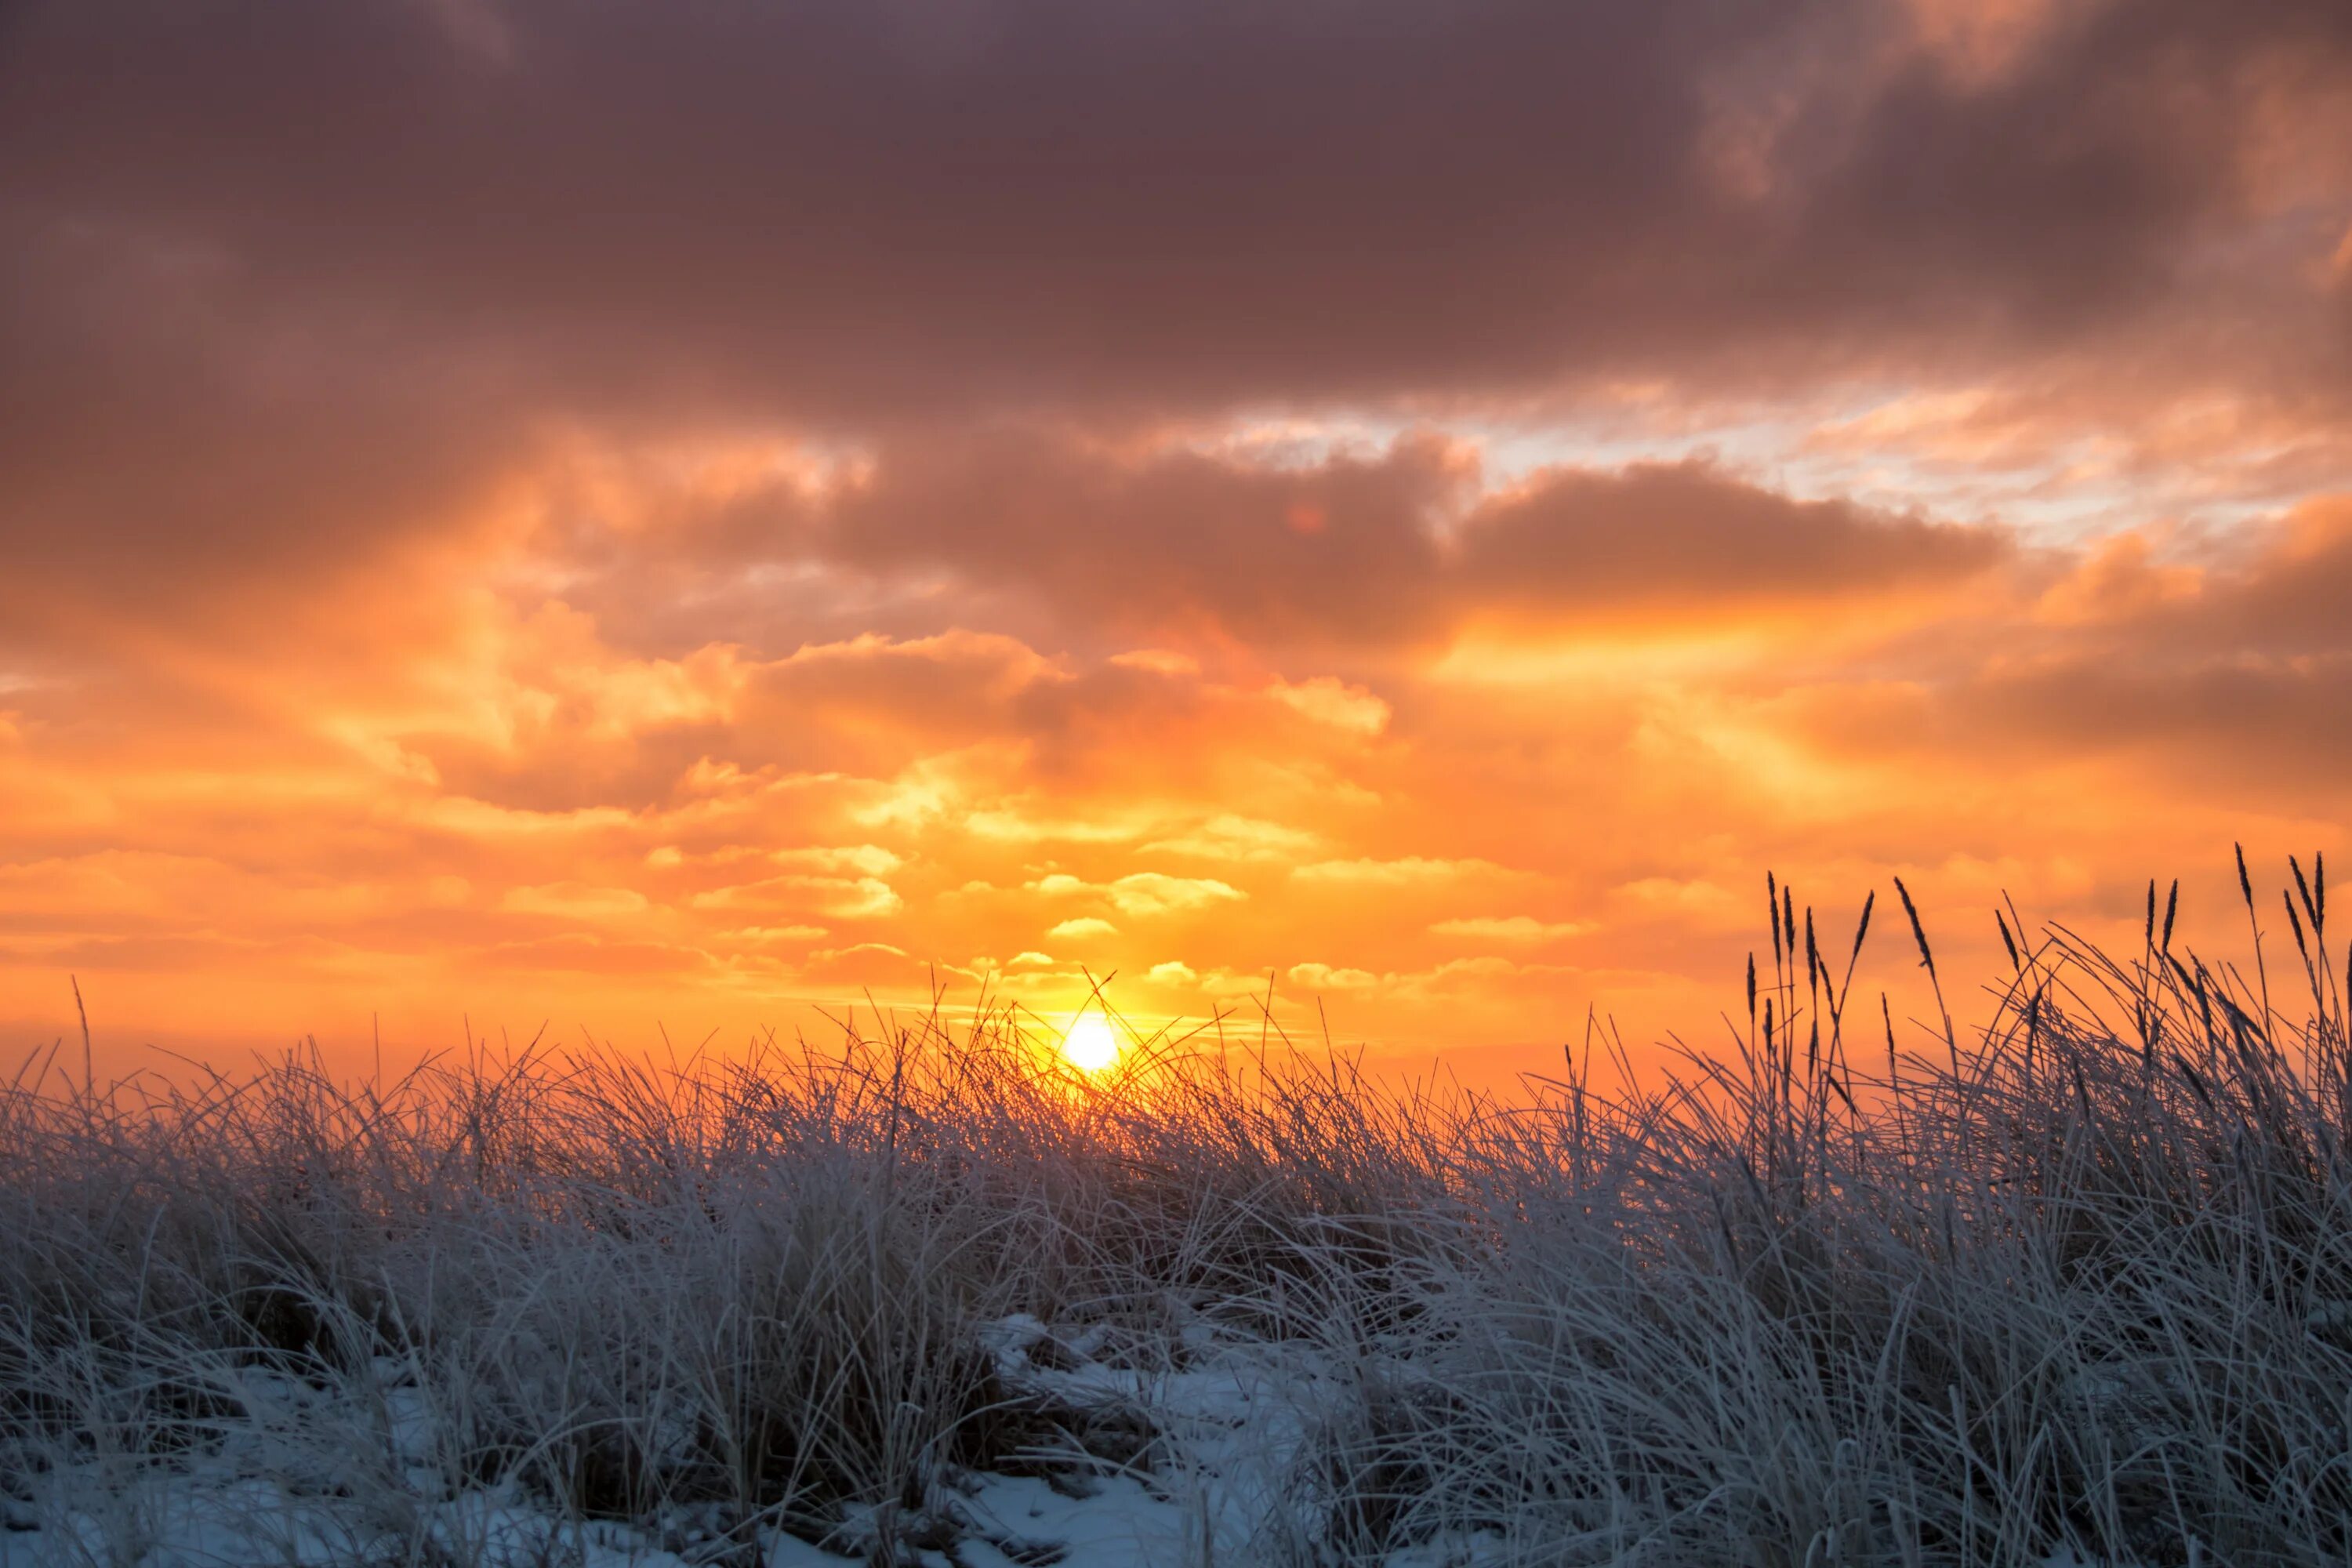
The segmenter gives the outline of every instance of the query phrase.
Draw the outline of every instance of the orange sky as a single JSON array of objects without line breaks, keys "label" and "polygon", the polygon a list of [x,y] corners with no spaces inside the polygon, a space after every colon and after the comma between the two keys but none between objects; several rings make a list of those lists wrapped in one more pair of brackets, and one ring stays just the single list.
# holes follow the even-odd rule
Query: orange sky
[{"label": "orange sky", "polygon": [[[1864,891],[1903,875],[1962,975],[1988,974],[1996,899],[2101,933],[2137,930],[2148,876],[2182,876],[2191,931],[2235,931],[2230,853],[2344,852],[2352,724],[2352,30],[2341,5],[2151,4],[1108,6],[1033,1],[599,9],[438,0],[332,7],[26,6],[0,26],[0,1042],[24,1051],[74,1032],[73,975],[110,1062],[154,1042],[223,1060],[314,1032],[333,1053],[412,1053],[500,1028],[646,1042],[809,1022],[808,1004],[996,991],[1058,1017],[1095,972],[1136,1015],[1255,1014],[1270,976],[1285,1019],[1477,1077],[1547,1063],[1595,1005],[1637,1038],[1717,1039],[1773,868],[1846,932]],[[1868,984],[1909,982],[1891,940]]]}]

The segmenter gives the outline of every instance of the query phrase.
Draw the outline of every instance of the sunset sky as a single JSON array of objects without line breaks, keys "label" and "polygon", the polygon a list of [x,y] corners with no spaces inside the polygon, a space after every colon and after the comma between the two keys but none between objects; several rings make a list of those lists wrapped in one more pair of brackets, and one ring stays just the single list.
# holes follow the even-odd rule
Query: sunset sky
[{"label": "sunset sky", "polygon": [[2340,0],[1859,0],[1793,5],[1472,0],[802,0],[802,4],[71,3],[0,8],[0,1043],[17,1055],[76,1031],[72,976],[110,1063],[153,1043],[226,1060],[313,1032],[331,1052],[420,1051],[499,1029],[649,1042],[808,1024],[812,1005],[993,990],[1059,1017],[1095,972],[1136,1015],[1256,1014],[1248,993],[1394,1057],[1540,1068],[1595,1005],[1636,1037],[1718,1038],[1774,868],[1847,932],[1864,891],[1902,875],[1963,976],[1989,974],[1996,898],[2094,932],[2137,931],[2148,877],[2180,875],[2193,931],[2241,931],[2230,853],[2352,852],[2352,10]]}]

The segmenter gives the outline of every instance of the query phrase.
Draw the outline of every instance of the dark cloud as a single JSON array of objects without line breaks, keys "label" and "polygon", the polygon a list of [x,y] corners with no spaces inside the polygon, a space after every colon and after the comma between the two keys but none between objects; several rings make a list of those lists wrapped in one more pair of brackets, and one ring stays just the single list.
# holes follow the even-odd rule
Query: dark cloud
[{"label": "dark cloud", "polygon": [[2026,748],[2043,753],[2060,742],[2084,754],[2122,750],[2159,757],[2169,766],[2189,765],[2203,781],[2228,781],[2241,800],[2258,800],[2268,788],[2293,795],[2319,784],[2340,800],[2341,779],[2352,758],[2352,733],[2327,717],[2352,710],[2352,656],[2339,654],[2277,660],[2243,658],[2116,664],[2096,658],[2068,658],[2021,671],[1990,672],[1969,683],[1968,705],[1979,729],[2006,731]]},{"label": "dark cloud", "polygon": [[1643,620],[1706,619],[1739,606],[1802,606],[1837,598],[1963,581],[2011,557],[2013,545],[2002,531],[1890,516],[1843,501],[1802,502],[1696,463],[1641,466],[1619,473],[1555,470],[1516,494],[1481,508],[1461,527],[1459,558],[1451,566],[1462,614],[1492,607],[1534,621],[1626,613]]},{"label": "dark cloud", "polygon": [[2048,788],[2048,779],[2071,773],[2074,789],[2089,799],[2106,790],[2164,801],[2182,817],[2293,812],[2324,823],[2340,818],[2344,773],[2352,763],[2352,736],[2330,717],[2352,710],[2352,655],[2181,658],[2152,646],[2119,658],[2112,648],[2068,646],[2009,664],[1918,670],[1913,681],[1877,687],[1865,682],[1814,687],[1782,705],[1787,731],[1822,756],[1865,763],[1893,771],[1985,769]]},{"label": "dark cloud", "polygon": [[2170,639],[2189,637],[2209,652],[2237,649],[2288,656],[2315,653],[2352,654],[2352,496],[2333,495],[2308,500],[2271,530],[2250,562],[2221,567],[2197,599],[2151,617],[2159,635]]},{"label": "dark cloud", "polygon": [[[1966,580],[2013,553],[2006,533],[1888,515],[1843,502],[1802,502],[1701,463],[1541,471],[1509,489],[1482,497],[1478,468],[1466,454],[1433,437],[1408,437],[1376,454],[1338,456],[1313,465],[1276,464],[1178,448],[1139,456],[1036,431],[888,446],[862,480],[813,509],[795,492],[780,500],[767,529],[745,528],[743,503],[732,501],[708,529],[684,519],[676,532],[641,542],[650,554],[709,548],[737,574],[758,563],[818,562],[891,579],[930,579],[992,595],[1071,636],[1161,637],[1270,648],[1303,645],[1398,649],[1442,639],[1473,619],[1502,619],[1530,626],[1708,620],[1742,608],[1775,609]],[[640,579],[624,566],[609,592]]]},{"label": "dark cloud", "polygon": [[[1052,457],[959,448],[974,427],[1004,416],[1117,429],[1264,404],[1462,406],[1546,390],[1664,379],[1689,394],[1804,388],[1829,375],[1987,375],[2049,357],[2124,364],[2134,385],[2254,387],[2311,426],[2342,414],[2352,294],[2329,256],[2352,216],[2352,164],[2326,152],[2352,82],[2352,12],[2324,0],[2222,6],[2177,0],[2060,8],[1991,69],[1968,64],[1904,8],[1848,0],[1799,3],[1318,0],[1281,6],[990,0],[952,8],[857,0],[779,5],[36,3],[0,15],[0,605],[20,660],[43,627],[199,617],[219,637],[378,574],[399,547],[483,523],[499,483],[567,423],[624,446],[684,432],[782,428],[943,448],[898,464],[845,556],[877,559],[957,520],[890,521],[887,502],[958,508],[1045,580],[1040,533],[1059,539],[1072,585],[1194,605],[1268,632],[1425,624],[1405,576],[1426,566],[1423,518],[1454,482],[1435,456],[1243,479],[1206,462],[1032,505]],[[648,635],[766,615],[793,585],[733,584],[668,563],[630,611]],[[810,637],[935,624],[920,606],[829,604],[814,590],[794,610]],[[1296,503],[1328,507],[1330,532],[1260,529]],[[1518,564],[1550,584],[1551,527]],[[759,552],[776,497],[736,523]],[[1150,573],[1140,585],[1087,575],[1088,563]],[[980,469],[1003,492],[976,499],[957,489]],[[1117,526],[1148,535],[1113,548],[1087,536]],[[1589,549],[1560,570],[1608,574]]]},{"label": "dark cloud", "polygon": [[0,492],[1,648],[44,624],[209,616],[215,623],[299,617],[301,594],[369,563],[390,546],[442,533],[493,473],[517,460],[524,418],[454,355],[423,361],[404,336],[376,322],[265,306],[221,254],[203,245],[138,247],[99,226],[38,225],[0,208]]},{"label": "dark cloud", "polygon": [[2177,784],[2221,785],[2238,801],[2333,802],[2352,753],[2352,734],[2336,717],[2352,710],[2352,499],[2318,497],[2270,524],[2247,530],[2203,560],[2162,560],[2137,548],[2056,557],[2042,564],[2066,568],[2040,601],[1990,602],[1874,663],[1898,679],[1876,686],[1855,671],[1796,700],[1806,733],[1845,752],[1913,758],[1965,753],[2021,768],[2052,758],[2138,758]]},{"label": "dark cloud", "polygon": [[106,226],[144,244],[212,246],[272,310],[336,308],[429,341],[495,343],[537,368],[547,397],[677,405],[694,395],[851,421],[1020,403],[1164,409],[1245,399],[1385,398],[1729,363],[1771,374],[2056,345],[2192,302],[2191,256],[2247,216],[2243,168],[2266,82],[2309,99],[2342,89],[2350,22],[2329,0],[2236,5],[2142,0],[2045,30],[2011,67],[1980,79],[1918,42],[1900,8],[1864,3],[1565,5],[1549,0],[1319,0],[1281,6],[995,0],[953,9],[851,0],[785,6],[361,3],[343,5],[60,4],[21,8],[0,53],[0,188],[20,224]]},{"label": "dark cloud", "polygon": [[1408,441],[1376,458],[1340,457],[1309,468],[1287,468],[1177,450],[1137,458],[1047,435],[1019,434],[891,447],[866,482],[841,497],[812,546],[834,561],[879,573],[946,572],[983,588],[1019,590],[1066,624],[1121,626],[1132,632],[1227,632],[1273,639],[1327,637],[1389,640],[1423,636],[1444,614],[1429,590],[1437,558],[1433,510],[1460,493],[1465,477],[1439,441]]}]

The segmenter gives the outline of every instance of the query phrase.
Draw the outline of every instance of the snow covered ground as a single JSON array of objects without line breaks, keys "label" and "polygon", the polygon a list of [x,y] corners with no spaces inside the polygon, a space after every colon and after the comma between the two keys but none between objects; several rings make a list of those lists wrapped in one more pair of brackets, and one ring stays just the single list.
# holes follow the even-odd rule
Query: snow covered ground
[{"label": "snow covered ground", "polygon": [[[1201,1325],[1186,1333],[1181,1370],[1147,1370],[1112,1353],[1100,1324],[1065,1332],[1024,1313],[982,1325],[979,1337],[1005,1387],[1025,1400],[1138,1435],[1141,1448],[1123,1460],[1078,1451],[1041,1457],[1036,1474],[1010,1475],[942,1469],[921,1510],[886,1520],[873,1506],[850,1506],[822,1544],[763,1521],[730,1522],[708,1506],[629,1521],[573,1516],[514,1487],[453,1488],[434,1463],[435,1421],[396,1363],[379,1363],[372,1409],[335,1409],[335,1394],[276,1374],[250,1373],[243,1418],[223,1425],[217,1446],[176,1462],[96,1458],[54,1471],[29,1496],[6,1499],[0,1568],[300,1568],[430,1563],[435,1568],[1179,1568],[1318,1561],[1322,1521],[1298,1461],[1313,1426],[1335,1414],[1349,1373],[1312,1345],[1227,1339]],[[1382,1568],[1496,1568],[1529,1562],[1498,1536],[1483,1532],[1388,1551]],[[2060,1552],[2044,1568],[2114,1568]]]},{"label": "snow covered ground", "polygon": [[[94,1458],[51,1471],[29,1496],[8,1500],[0,1568],[225,1568],[228,1566],[427,1563],[457,1568],[599,1568],[630,1563],[650,1568],[806,1568],[877,1561],[886,1536],[900,1541],[899,1562],[931,1568],[1169,1568],[1265,1561],[1313,1539],[1315,1500],[1296,1483],[1301,1441],[1343,1392],[1324,1354],[1310,1344],[1251,1342],[1194,1324],[1172,1355],[1119,1356],[1102,1324],[1066,1331],[1020,1313],[983,1325],[978,1335],[1005,1388],[1023,1401],[1134,1436],[1134,1454],[1041,1453],[1034,1475],[982,1474],[943,1468],[920,1510],[885,1521],[877,1508],[852,1506],[823,1545],[757,1520],[733,1528],[708,1507],[635,1521],[573,1518],[512,1486],[454,1489],[436,1464],[435,1418],[396,1362],[377,1363],[371,1403],[261,1370],[240,1376],[237,1417],[221,1423],[218,1442],[176,1461]],[[1391,1552],[1392,1568],[1466,1568],[1503,1560],[1494,1541],[1468,1540]]]}]

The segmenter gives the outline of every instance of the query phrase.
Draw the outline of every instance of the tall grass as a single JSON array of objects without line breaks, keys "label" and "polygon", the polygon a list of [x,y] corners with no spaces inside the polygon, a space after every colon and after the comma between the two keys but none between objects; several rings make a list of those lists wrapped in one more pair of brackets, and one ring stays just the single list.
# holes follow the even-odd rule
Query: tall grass
[{"label": "tall grass", "polygon": [[[1723,1053],[1685,1052],[1670,1075],[1609,1071],[1612,1044],[1571,1054],[1528,1103],[1378,1089],[1342,1059],[1208,1049],[1202,1037],[1139,1041],[1116,1076],[1086,1081],[1052,1067],[1012,1012],[872,1023],[823,1053],[774,1044],[658,1067],[606,1052],[474,1054],[385,1084],[344,1085],[301,1054],[240,1079],[93,1089],[35,1068],[0,1095],[0,1468],[25,1500],[96,1485],[121,1500],[178,1466],[231,1464],[285,1495],[336,1498],[355,1560],[445,1563],[467,1553],[434,1504],[493,1487],[560,1517],[694,1521],[709,1561],[783,1531],[894,1563],[971,1526],[951,1500],[957,1474],[1094,1462],[1179,1471],[1148,1397],[1117,1413],[1008,1384],[982,1330],[1016,1312],[1087,1336],[1092,1354],[1150,1372],[1182,1369],[1210,1337],[1298,1356],[1320,1376],[1250,1552],[1264,1563],[1374,1563],[1408,1546],[1467,1542],[1522,1563],[2030,1563],[2065,1550],[2112,1562],[2315,1565],[2352,1561],[2352,1063],[2321,867],[2289,890],[2294,984],[2180,952],[2152,887],[2141,951],[2120,956],[2000,917],[2010,963],[1987,1026],[1962,1037],[1944,1007],[1928,933],[1907,889],[1899,897],[1939,1011],[1927,1049],[1903,1048],[1885,1005],[1853,990],[1869,922],[1827,944],[1791,892],[1773,883],[1769,974],[1751,963],[1743,1024]],[[86,1556],[138,1562],[144,1543],[127,1503],[118,1536],[74,1538]]]}]

